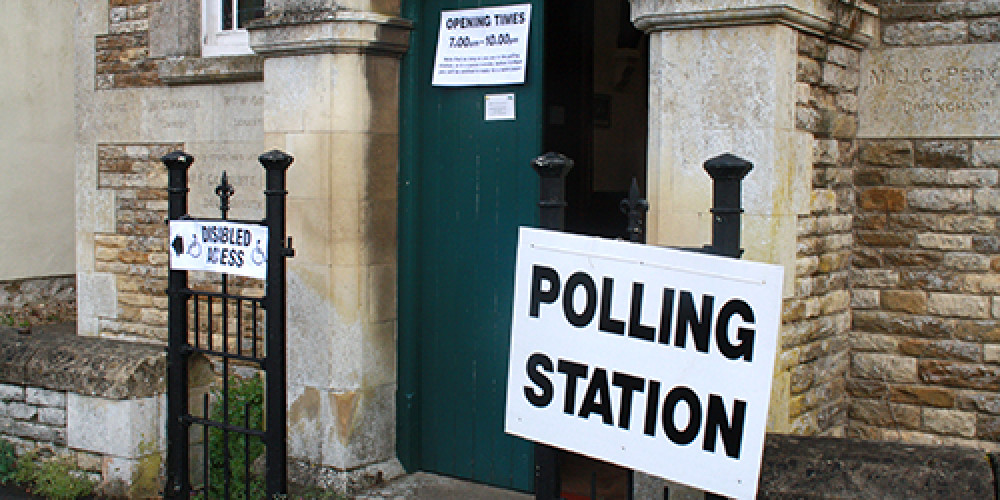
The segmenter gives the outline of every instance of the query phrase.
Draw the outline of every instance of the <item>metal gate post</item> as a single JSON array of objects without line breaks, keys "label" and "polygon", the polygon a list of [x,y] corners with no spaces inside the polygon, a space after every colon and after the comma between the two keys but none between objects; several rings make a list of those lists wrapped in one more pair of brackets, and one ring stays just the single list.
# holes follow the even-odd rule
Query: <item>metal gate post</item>
[{"label": "metal gate post", "polygon": [[286,331],[286,291],[285,260],[293,254],[291,239],[286,242],[286,203],[287,193],[285,181],[287,169],[293,161],[293,157],[279,150],[272,150],[259,156],[259,161],[265,170],[265,194],[266,198],[265,219],[269,234],[268,247],[265,308],[266,312],[267,351],[265,364],[267,373],[266,404],[266,490],[269,499],[286,492],[287,482],[286,443],[287,439],[286,418],[286,361],[285,353]]},{"label": "metal gate post", "polygon": [[706,253],[731,257],[740,258],[743,252],[741,248],[741,215],[743,211],[741,205],[741,181],[753,168],[753,163],[728,153],[727,153],[710,159],[703,164],[704,169],[713,180],[712,237],[712,244],[705,248]]},{"label": "metal gate post", "polygon": [[[188,453],[188,424],[181,419],[188,413],[188,400],[186,392],[188,384],[186,343],[188,327],[186,309],[187,295],[183,293],[187,286],[187,271],[170,270],[168,280],[168,334],[167,371],[168,383],[167,406],[167,478],[164,494],[166,498],[189,498],[190,492]],[[194,158],[183,152],[178,151],[167,154],[160,159],[168,169],[168,220],[179,219],[187,214],[187,172]]]},{"label": "metal gate post", "polygon": [[[565,176],[574,165],[573,160],[559,153],[549,152],[532,160],[531,166],[539,174],[539,213],[540,227],[547,229],[560,230],[564,229],[565,211]],[[560,482],[558,466],[558,451],[554,448],[536,443],[534,452],[535,468],[535,500],[555,500],[560,498]]]}]

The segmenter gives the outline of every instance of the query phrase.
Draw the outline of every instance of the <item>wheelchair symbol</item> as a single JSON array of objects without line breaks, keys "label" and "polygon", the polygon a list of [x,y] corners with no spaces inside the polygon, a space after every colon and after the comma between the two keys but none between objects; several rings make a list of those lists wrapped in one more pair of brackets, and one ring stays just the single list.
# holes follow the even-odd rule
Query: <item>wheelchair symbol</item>
[{"label": "wheelchair symbol", "polygon": [[202,246],[199,241],[196,234],[192,234],[192,243],[187,247],[187,252],[192,258],[197,258],[201,255],[202,251]]},{"label": "wheelchair symbol", "polygon": [[255,247],[251,255],[251,259],[253,263],[259,266],[263,264],[266,260],[266,255],[265,251],[261,248],[260,244],[260,240],[257,240]]}]

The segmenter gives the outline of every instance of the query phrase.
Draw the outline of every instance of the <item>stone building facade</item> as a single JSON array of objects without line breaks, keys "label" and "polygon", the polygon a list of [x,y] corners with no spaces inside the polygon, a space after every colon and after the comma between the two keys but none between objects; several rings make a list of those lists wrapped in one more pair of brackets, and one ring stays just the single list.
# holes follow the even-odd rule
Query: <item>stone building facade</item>
[{"label": "stone building facade", "polygon": [[[993,1],[730,0],[631,0],[631,21],[645,34],[649,49],[647,180],[650,244],[698,245],[708,242],[710,187],[701,176],[701,161],[727,150],[749,159],[756,165],[744,184],[746,214],[743,225],[745,258],[785,266],[784,314],[768,427],[774,432],[965,446],[1000,451],[1000,49],[1000,7]],[[398,194],[400,67],[414,26],[398,1],[268,0],[268,14],[248,28],[248,53],[205,58],[200,2],[157,0],[75,0],[75,58],[78,335],[162,345],[166,334],[166,173],[157,158],[179,148],[197,158],[191,169],[191,213],[214,216],[213,188],[222,169],[236,186],[235,217],[261,217],[262,172],[254,157],[269,148],[282,148],[297,158],[289,173],[289,228],[298,254],[289,264],[289,451],[303,473],[346,488],[360,477],[401,473],[396,455],[397,371]],[[3,386],[16,399],[20,389]]]}]

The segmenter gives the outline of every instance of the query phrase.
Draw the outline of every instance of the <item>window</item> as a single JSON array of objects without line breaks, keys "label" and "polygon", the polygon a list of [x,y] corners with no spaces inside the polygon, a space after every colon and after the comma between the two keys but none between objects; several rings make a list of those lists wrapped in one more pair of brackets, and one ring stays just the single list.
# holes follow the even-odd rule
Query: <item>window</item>
[{"label": "window", "polygon": [[264,0],[202,0],[203,11],[202,16],[202,57],[230,55],[252,54],[245,25],[251,21],[263,16],[264,10]]}]

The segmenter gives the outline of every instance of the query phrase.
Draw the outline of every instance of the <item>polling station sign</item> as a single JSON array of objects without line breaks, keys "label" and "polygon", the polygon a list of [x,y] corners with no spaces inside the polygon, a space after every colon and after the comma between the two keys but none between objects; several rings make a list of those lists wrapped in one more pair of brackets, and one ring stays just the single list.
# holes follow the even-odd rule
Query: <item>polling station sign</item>
[{"label": "polling station sign", "polygon": [[267,261],[268,228],[262,225],[206,220],[169,220],[170,270],[206,271],[262,279],[266,279]]},{"label": "polling station sign", "polygon": [[525,80],[528,41],[531,19],[531,4],[518,4],[484,8],[442,11],[432,78],[432,86],[464,86],[522,84]]},{"label": "polling station sign", "polygon": [[518,246],[505,423],[507,433],[590,456],[715,493],[738,498],[754,498],[758,482],[779,326],[783,269],[778,266],[544,230],[521,228]]}]

